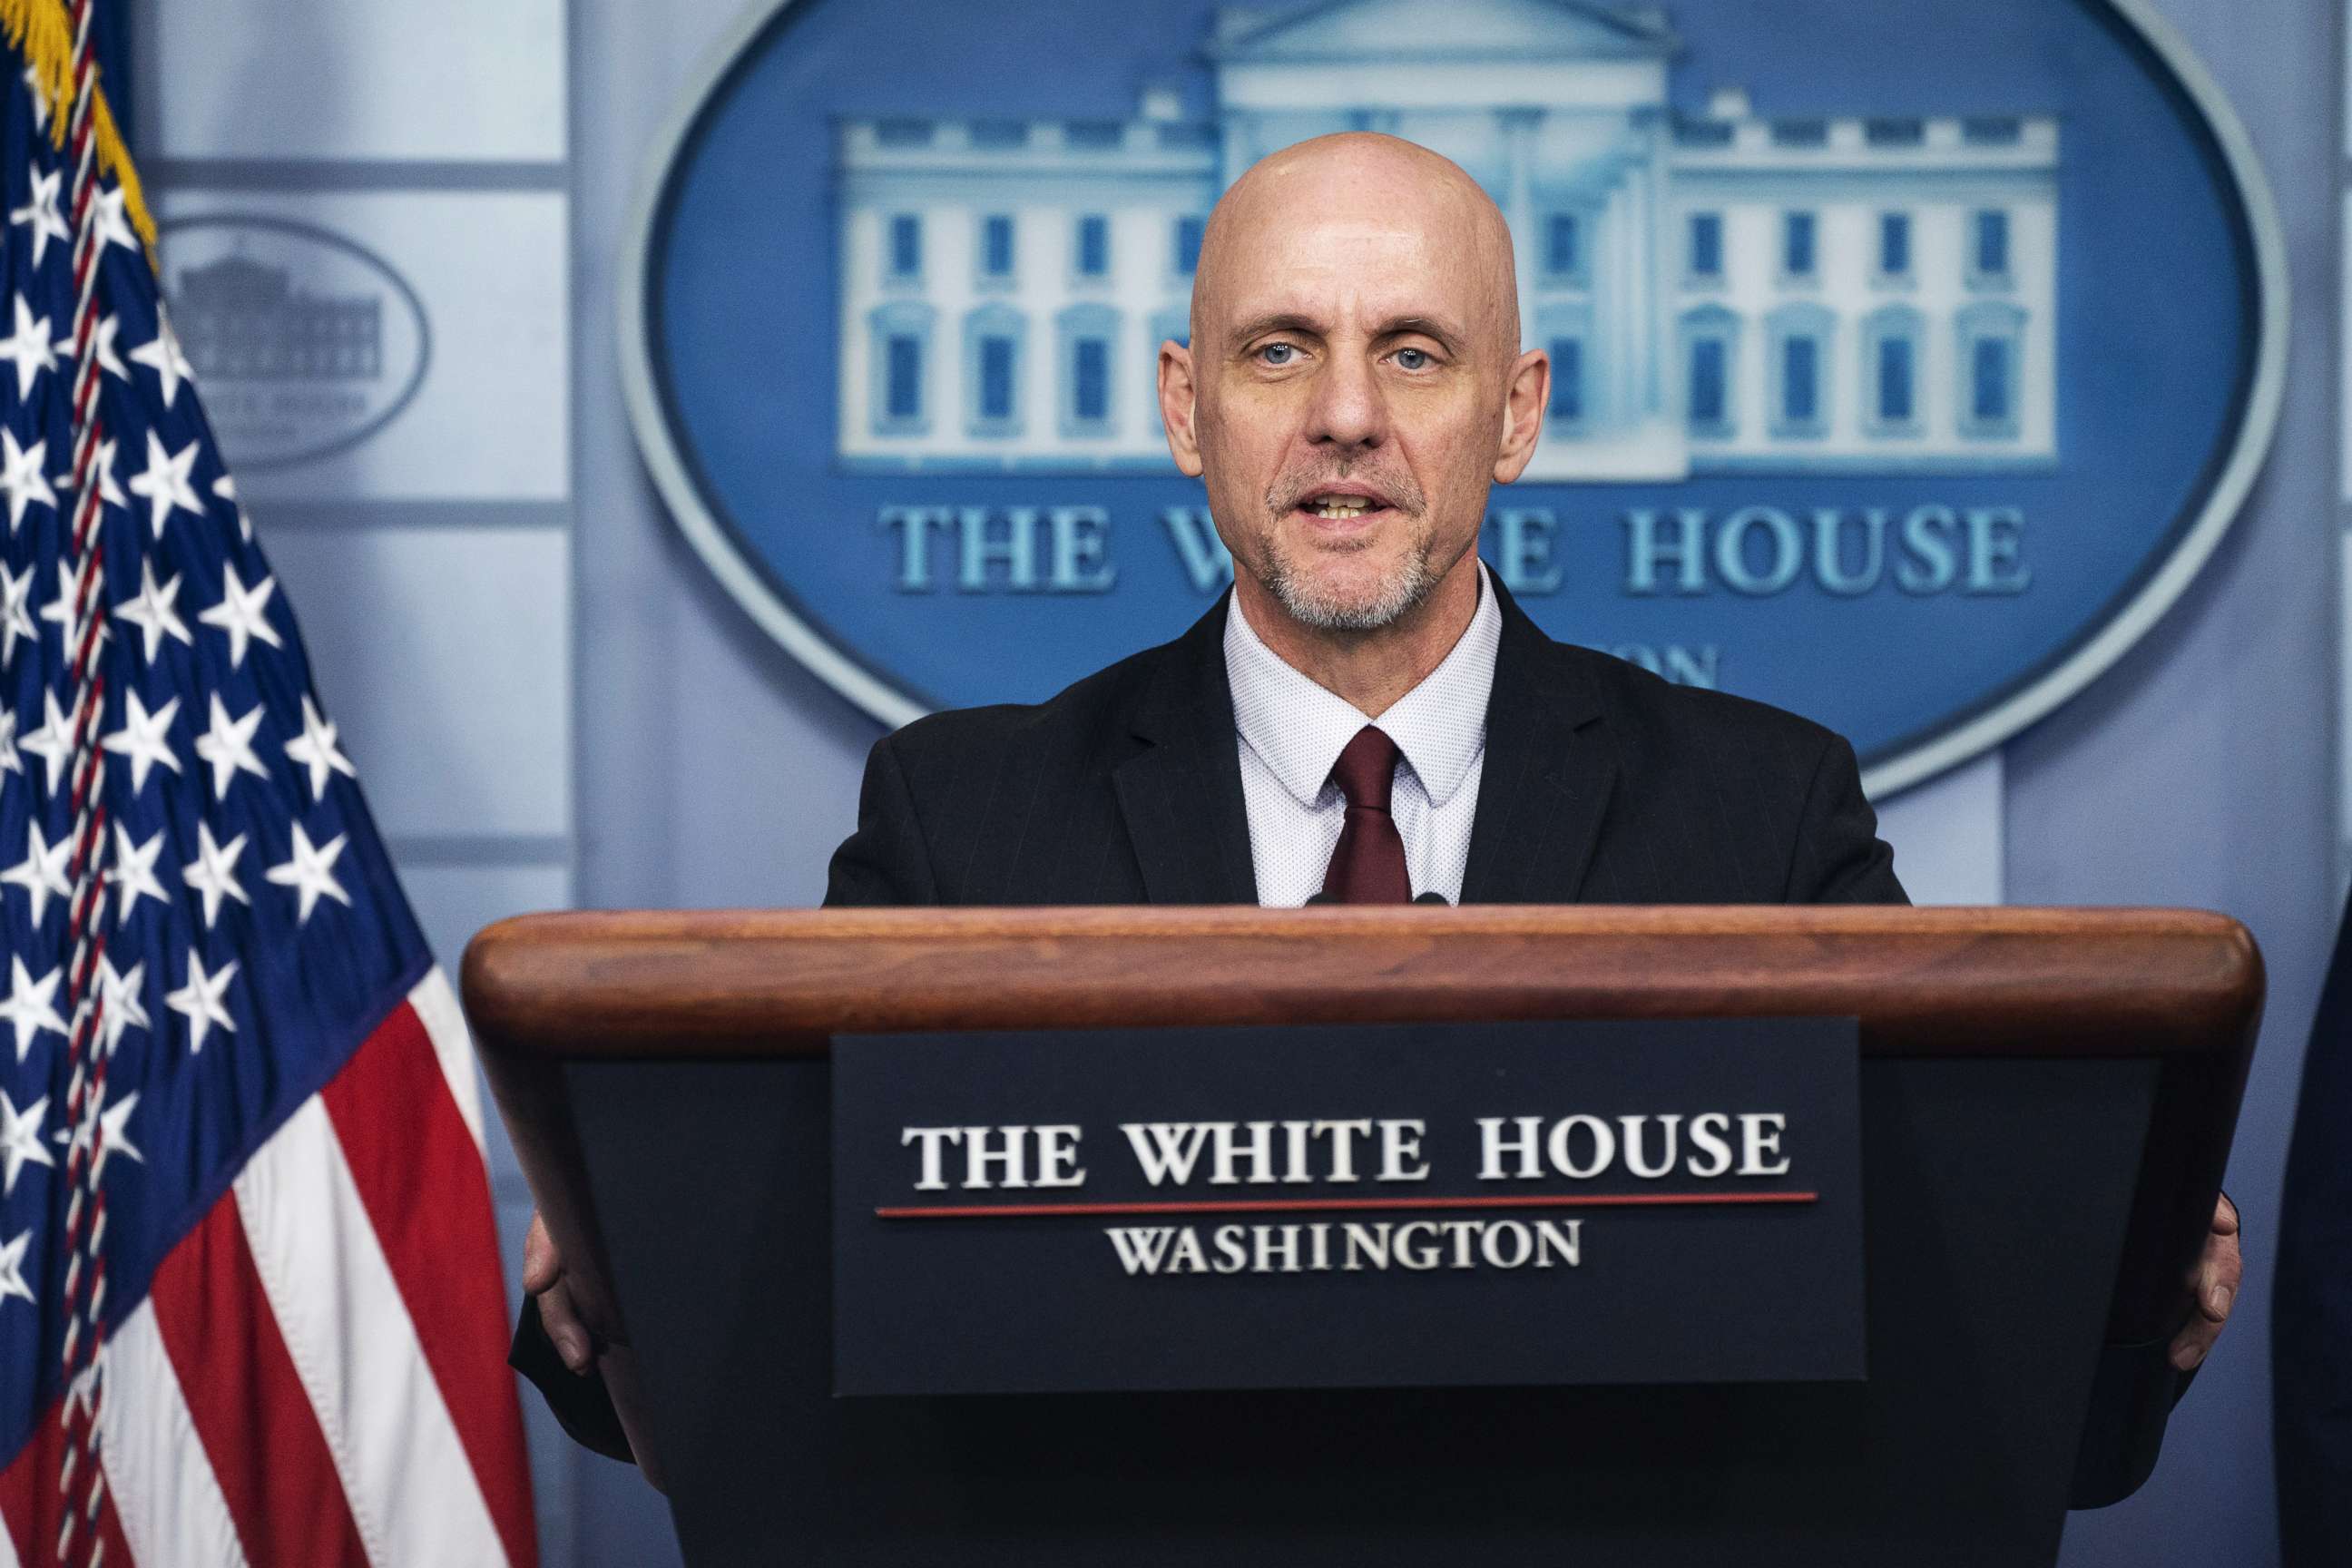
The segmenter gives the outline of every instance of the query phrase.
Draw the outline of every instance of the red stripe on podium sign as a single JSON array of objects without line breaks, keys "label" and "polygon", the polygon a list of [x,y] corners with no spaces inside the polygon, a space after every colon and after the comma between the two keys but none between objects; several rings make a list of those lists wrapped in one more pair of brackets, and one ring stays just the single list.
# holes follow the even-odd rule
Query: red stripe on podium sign
[{"label": "red stripe on podium sign", "polygon": [[902,1205],[876,1207],[875,1215],[883,1219],[1106,1216],[1210,1214],[1372,1212],[1660,1206],[1798,1205],[1818,1202],[1818,1193],[1811,1191],[1772,1192],[1486,1195],[1454,1198],[1423,1197],[1165,1201],[965,1205]]}]

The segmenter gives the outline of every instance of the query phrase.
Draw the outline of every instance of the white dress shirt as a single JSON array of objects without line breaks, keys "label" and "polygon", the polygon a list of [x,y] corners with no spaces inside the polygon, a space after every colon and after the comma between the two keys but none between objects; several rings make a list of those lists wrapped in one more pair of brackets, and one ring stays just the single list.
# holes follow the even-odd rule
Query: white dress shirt
[{"label": "white dress shirt", "polygon": [[1434,890],[1454,903],[1460,900],[1484,759],[1486,717],[1501,632],[1499,605],[1480,563],[1478,608],[1458,643],[1423,680],[1375,720],[1281,659],[1248,625],[1237,595],[1231,598],[1223,645],[1234,710],[1246,813],[1259,902],[1269,907],[1298,907],[1319,890],[1345,818],[1346,800],[1329,774],[1340,752],[1368,722],[1383,731],[1402,753],[1392,781],[1391,812],[1402,837],[1414,895]]}]

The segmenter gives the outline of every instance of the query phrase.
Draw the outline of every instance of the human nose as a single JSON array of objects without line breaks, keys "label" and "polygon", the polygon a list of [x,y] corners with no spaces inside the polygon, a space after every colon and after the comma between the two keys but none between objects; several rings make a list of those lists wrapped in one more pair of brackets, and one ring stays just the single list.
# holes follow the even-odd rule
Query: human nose
[{"label": "human nose", "polygon": [[1335,355],[1318,376],[1306,434],[1310,442],[1353,449],[1374,447],[1385,438],[1387,410],[1371,366],[1352,354]]}]

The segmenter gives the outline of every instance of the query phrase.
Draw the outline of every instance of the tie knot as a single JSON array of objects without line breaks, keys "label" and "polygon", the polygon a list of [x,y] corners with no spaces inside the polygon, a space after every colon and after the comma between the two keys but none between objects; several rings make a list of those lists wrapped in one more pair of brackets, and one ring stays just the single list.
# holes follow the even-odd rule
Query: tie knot
[{"label": "tie knot", "polygon": [[1390,812],[1394,769],[1400,754],[1394,741],[1375,726],[1367,725],[1348,743],[1332,768],[1331,778],[1338,784],[1351,809],[1369,809],[1385,814]]}]

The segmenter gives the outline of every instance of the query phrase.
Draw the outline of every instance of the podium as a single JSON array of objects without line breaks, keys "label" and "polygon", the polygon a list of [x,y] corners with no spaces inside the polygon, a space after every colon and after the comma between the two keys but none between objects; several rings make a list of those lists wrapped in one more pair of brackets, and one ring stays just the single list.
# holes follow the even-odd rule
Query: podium
[{"label": "podium", "polygon": [[[532,1190],[608,1350],[600,1367],[646,1471],[667,1491],[688,1561],[881,1564],[2051,1563],[2066,1510],[2126,1496],[2147,1478],[2179,1383],[2165,1356],[2215,1201],[2263,1004],[2263,964],[2249,933],[2227,917],[2185,910],[1496,907],[930,910],[548,914],[501,921],[474,939],[462,975],[467,1015]],[[836,1035],[1421,1022],[1829,1016],[1858,1019],[1867,1373],[1861,1383],[835,1398],[831,1373],[829,1043]]]}]

